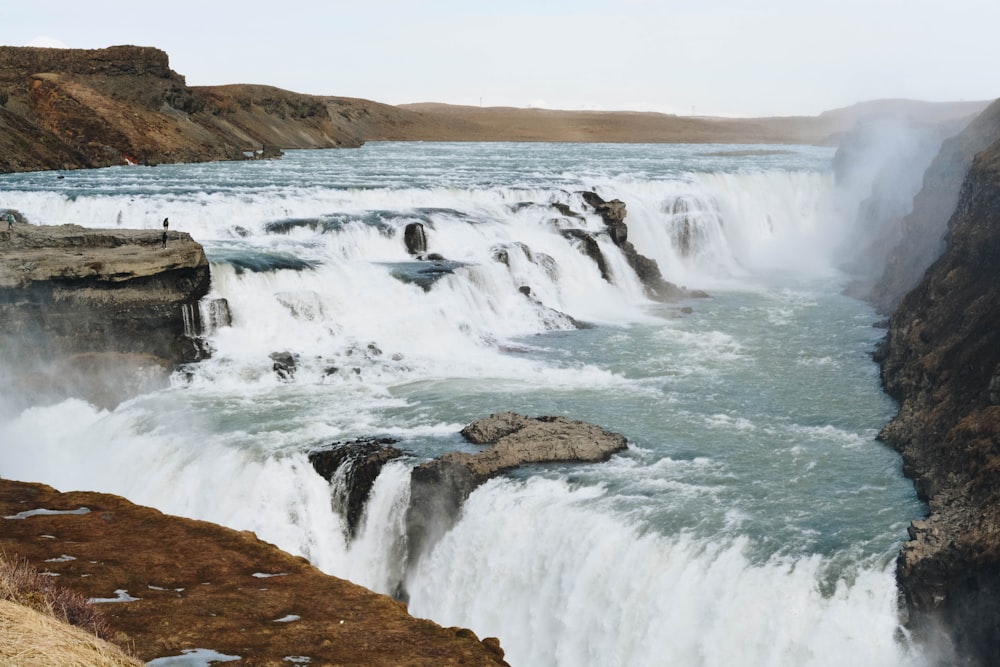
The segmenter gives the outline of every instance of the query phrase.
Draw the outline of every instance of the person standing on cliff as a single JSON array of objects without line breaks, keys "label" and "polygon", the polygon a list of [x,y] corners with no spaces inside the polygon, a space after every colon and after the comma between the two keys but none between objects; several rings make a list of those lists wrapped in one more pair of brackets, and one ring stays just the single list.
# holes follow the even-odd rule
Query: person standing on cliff
[{"label": "person standing on cliff", "polygon": [[4,217],[8,224],[8,231],[12,231],[14,223],[14,215],[8,211],[4,213]]},{"label": "person standing on cliff", "polygon": [[162,246],[161,244],[161,248],[166,248],[168,231],[168,224],[169,226],[168,218],[165,217],[163,221]]}]

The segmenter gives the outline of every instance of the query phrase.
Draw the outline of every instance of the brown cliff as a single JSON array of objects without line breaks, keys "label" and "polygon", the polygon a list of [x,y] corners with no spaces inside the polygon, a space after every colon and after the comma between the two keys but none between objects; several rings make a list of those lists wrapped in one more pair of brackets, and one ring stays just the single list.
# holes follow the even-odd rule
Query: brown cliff
[{"label": "brown cliff", "polygon": [[962,184],[957,206],[948,223],[944,254],[929,268],[918,285],[904,297],[891,318],[888,334],[877,353],[885,388],[900,404],[899,413],[883,430],[880,436],[903,454],[905,474],[914,478],[918,494],[928,502],[930,513],[925,521],[914,521],[897,563],[897,575],[910,617],[910,625],[931,649],[940,649],[943,664],[1000,665],[1000,131],[995,131],[992,145],[976,156]]},{"label": "brown cliff", "polygon": [[116,46],[97,50],[0,47],[0,172],[109,166],[134,162],[146,164],[242,159],[268,147],[301,148],[327,148],[359,145],[361,140],[332,118],[325,99],[261,86],[198,89],[187,86],[184,77],[170,69],[166,52],[150,47]]},{"label": "brown cliff", "polygon": [[[387,666],[506,665],[497,639],[480,640],[469,630],[444,627],[409,615],[404,604],[316,570],[305,559],[292,556],[246,532],[239,532],[209,523],[169,516],[111,495],[79,492],[63,493],[42,485],[0,480],[0,550],[9,557],[20,557],[39,570],[50,573],[58,584],[98,601],[117,642],[145,661],[202,648],[241,658],[239,665],[287,665],[289,656],[309,658],[310,664]],[[37,509],[64,513],[32,514]]]}]

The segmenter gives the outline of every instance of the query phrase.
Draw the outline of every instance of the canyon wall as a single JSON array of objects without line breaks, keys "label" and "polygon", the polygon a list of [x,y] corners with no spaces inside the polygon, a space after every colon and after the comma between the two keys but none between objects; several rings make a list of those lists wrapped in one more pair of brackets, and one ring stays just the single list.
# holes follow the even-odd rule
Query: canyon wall
[{"label": "canyon wall", "polygon": [[905,473],[913,479],[918,493],[929,505],[929,517],[913,522],[897,563],[897,574],[912,629],[931,651],[938,650],[941,664],[1000,665],[1000,123],[1000,106],[995,104],[971,127],[976,142],[989,146],[974,156],[963,178],[949,171],[962,168],[954,159],[956,144],[946,145],[936,168],[929,169],[923,193],[916,200],[911,220],[935,218],[946,203],[931,196],[957,178],[962,182],[943,238],[939,243],[932,229],[912,228],[899,253],[907,252],[907,244],[920,247],[918,256],[939,245],[944,249],[912,290],[904,295],[890,318],[888,333],[876,353],[886,391],[899,402],[899,412],[879,436],[902,453]]}]

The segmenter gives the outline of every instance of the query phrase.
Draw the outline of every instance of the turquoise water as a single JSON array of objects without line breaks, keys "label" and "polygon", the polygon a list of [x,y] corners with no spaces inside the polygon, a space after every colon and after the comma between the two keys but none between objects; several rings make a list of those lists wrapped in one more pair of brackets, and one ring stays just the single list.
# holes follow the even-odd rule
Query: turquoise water
[{"label": "turquoise water", "polygon": [[[725,156],[728,146],[382,143],[355,150],[290,152],[280,161],[184,165],[3,176],[1,206],[21,209],[34,223],[158,228],[163,217],[204,244],[213,266],[212,297],[228,300],[234,324],[209,333],[215,356],[176,375],[172,388],[104,412],[76,401],[30,409],[0,427],[0,471],[7,476],[115,493],[172,512],[248,529],[336,574],[386,593],[406,587],[412,613],[500,638],[512,665],[915,664],[921,659],[899,636],[893,563],[908,521],[923,513],[896,455],[873,438],[895,409],[881,391],[870,353],[882,334],[869,307],[842,295],[852,226],[838,219],[830,149],[786,146],[773,155]],[[413,568],[406,568],[404,524],[409,467],[430,456],[465,447],[457,431],[467,422],[502,409],[583,419],[627,435],[630,449],[604,464],[531,466],[486,484],[471,496],[458,523]],[[374,488],[361,536],[347,543],[327,485],[304,460],[307,450],[337,439],[395,436],[409,456],[386,469]],[[590,189],[627,203],[630,240],[674,282],[707,290],[710,297],[673,304],[652,303],[579,194]],[[460,265],[426,291],[393,278],[389,266],[409,261],[400,234],[411,221],[426,225],[430,248]],[[562,231],[570,227],[593,234],[614,274],[610,284]],[[275,377],[270,352],[297,354],[299,366],[291,382]],[[559,312],[593,326],[575,330]],[[570,206],[580,217],[564,216],[552,204]],[[529,284],[536,302],[517,291]]]}]

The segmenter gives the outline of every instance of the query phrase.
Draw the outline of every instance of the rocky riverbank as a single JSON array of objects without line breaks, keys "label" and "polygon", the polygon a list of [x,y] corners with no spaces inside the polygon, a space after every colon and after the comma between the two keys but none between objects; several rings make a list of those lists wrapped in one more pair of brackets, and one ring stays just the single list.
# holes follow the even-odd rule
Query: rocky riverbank
[{"label": "rocky riverbank", "polygon": [[[891,316],[888,333],[877,354],[886,391],[901,403],[898,415],[882,430],[881,437],[902,453],[905,473],[914,479],[919,496],[928,502],[930,513],[925,520],[914,521],[897,563],[897,576],[909,616],[909,625],[943,664],[1000,665],[1000,121],[1000,104],[994,104],[970,129],[989,147],[975,155],[964,178],[942,243],[944,251],[928,269],[914,289],[906,294]],[[911,220],[932,219],[925,207],[937,208],[930,194],[944,186],[936,181],[935,170],[929,170],[923,194],[916,198]],[[931,238],[909,243],[923,253]],[[890,294],[897,286],[895,273],[882,294]]]}]

